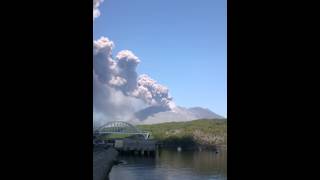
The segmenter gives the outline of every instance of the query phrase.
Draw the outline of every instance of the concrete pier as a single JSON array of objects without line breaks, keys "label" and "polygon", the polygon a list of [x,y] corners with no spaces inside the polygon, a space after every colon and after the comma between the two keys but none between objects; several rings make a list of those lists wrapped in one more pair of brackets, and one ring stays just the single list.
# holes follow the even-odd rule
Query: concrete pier
[{"label": "concrete pier", "polygon": [[94,148],[93,155],[93,180],[109,180],[109,174],[113,166],[117,159],[118,153],[114,148],[110,148],[106,149],[102,148]]},{"label": "concrete pier", "polygon": [[142,156],[154,156],[156,151],[157,151],[157,142],[153,140],[137,139],[117,139],[119,140],[115,140],[114,148],[117,149],[120,153],[121,154],[131,154],[135,156],[139,155]]}]

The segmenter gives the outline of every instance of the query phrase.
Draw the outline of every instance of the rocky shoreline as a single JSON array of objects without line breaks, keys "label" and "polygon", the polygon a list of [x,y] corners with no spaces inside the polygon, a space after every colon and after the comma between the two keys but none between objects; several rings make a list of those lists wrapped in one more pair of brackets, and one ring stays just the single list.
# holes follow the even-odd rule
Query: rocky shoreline
[{"label": "rocky shoreline", "polygon": [[95,147],[93,150],[93,180],[108,180],[109,178],[109,174],[113,166],[117,161],[118,151],[113,148],[107,148],[107,149],[100,147]]}]

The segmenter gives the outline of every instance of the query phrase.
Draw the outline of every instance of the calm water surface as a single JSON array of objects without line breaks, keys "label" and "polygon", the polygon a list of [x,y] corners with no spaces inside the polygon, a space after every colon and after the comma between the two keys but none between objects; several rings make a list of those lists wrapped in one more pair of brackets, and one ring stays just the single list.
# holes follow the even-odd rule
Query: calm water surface
[{"label": "calm water surface", "polygon": [[142,157],[120,157],[118,158],[125,161],[128,163],[122,165],[114,166],[110,174],[110,180],[227,180],[227,153],[226,149],[221,149],[217,154],[213,151],[183,151],[179,152],[172,150],[161,150],[158,155],[154,158]]}]

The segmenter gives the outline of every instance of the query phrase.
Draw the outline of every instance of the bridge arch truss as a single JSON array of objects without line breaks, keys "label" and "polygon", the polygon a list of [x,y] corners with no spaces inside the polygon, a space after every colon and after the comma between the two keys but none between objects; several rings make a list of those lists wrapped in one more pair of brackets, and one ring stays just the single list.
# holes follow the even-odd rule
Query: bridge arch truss
[{"label": "bridge arch truss", "polygon": [[140,135],[144,136],[145,139],[148,139],[150,134],[149,132],[143,132],[136,127],[131,124],[127,122],[121,121],[112,121],[103,125],[96,130],[95,133],[100,135],[105,134],[121,134],[136,135]]}]

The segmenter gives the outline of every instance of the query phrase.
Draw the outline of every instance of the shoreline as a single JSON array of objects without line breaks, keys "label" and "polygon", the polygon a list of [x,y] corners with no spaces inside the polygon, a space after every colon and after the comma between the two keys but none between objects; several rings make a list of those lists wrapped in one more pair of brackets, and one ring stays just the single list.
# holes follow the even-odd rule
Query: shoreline
[{"label": "shoreline", "polygon": [[219,149],[225,149],[223,148],[227,149],[227,145],[185,145],[169,144],[164,144],[166,145],[161,145],[160,149],[177,149],[179,147],[185,150],[213,150],[215,151]]},{"label": "shoreline", "polygon": [[105,148],[99,148],[99,147],[93,149],[93,180],[107,180],[109,179],[109,175],[112,168],[117,160],[118,154],[119,154],[118,151],[113,148],[103,149]]}]

